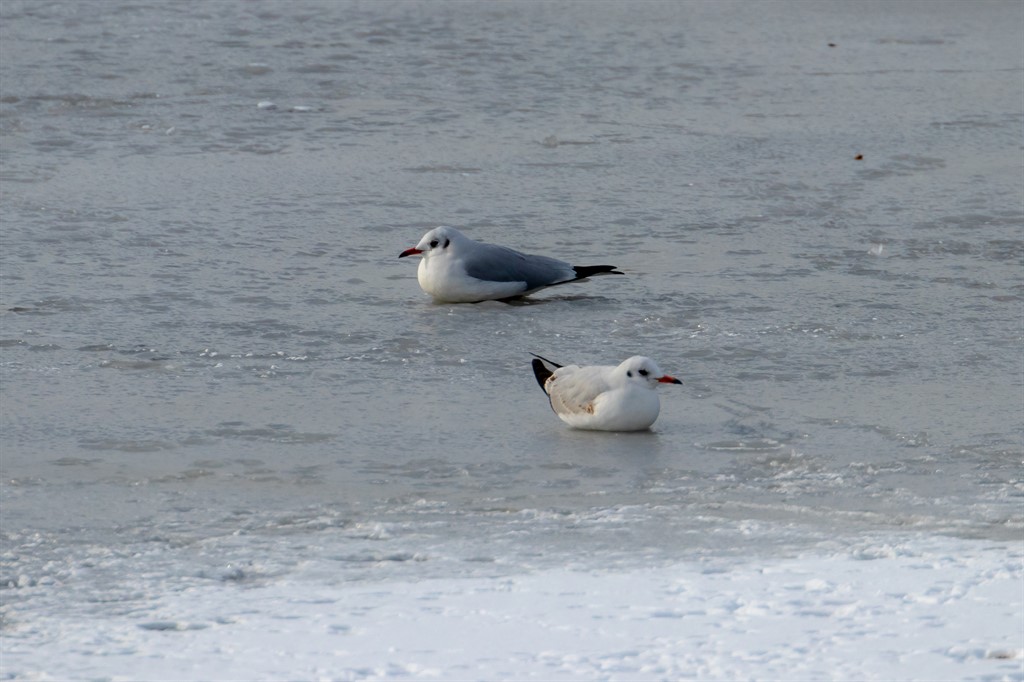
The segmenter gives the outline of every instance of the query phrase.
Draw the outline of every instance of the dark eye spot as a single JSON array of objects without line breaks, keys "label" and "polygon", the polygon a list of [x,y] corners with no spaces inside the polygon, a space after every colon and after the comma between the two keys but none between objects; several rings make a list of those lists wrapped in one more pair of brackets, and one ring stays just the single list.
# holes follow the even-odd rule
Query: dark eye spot
[{"label": "dark eye spot", "polygon": [[430,247],[432,248],[436,248],[438,245],[438,240],[432,240],[430,243]]},{"label": "dark eye spot", "polygon": [[643,376],[647,376],[649,374],[648,370],[644,369],[640,369],[639,372],[639,374]]},{"label": "dark eye spot", "polygon": [[443,248],[448,248],[448,247],[450,244],[450,239],[446,239]]},{"label": "dark eye spot", "polygon": [[627,371],[627,377],[632,377],[632,371]]}]

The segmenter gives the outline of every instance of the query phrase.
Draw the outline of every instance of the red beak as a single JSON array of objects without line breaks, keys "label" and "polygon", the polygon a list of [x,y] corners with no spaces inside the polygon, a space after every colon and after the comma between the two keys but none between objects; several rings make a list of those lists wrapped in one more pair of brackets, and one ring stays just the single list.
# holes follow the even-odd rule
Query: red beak
[{"label": "red beak", "polygon": [[423,251],[417,248],[413,247],[406,250],[399,254],[399,258],[415,255],[419,255],[423,253]]},{"label": "red beak", "polygon": [[658,379],[658,382],[665,383],[682,384],[682,381],[678,379],[668,375],[664,375]]}]

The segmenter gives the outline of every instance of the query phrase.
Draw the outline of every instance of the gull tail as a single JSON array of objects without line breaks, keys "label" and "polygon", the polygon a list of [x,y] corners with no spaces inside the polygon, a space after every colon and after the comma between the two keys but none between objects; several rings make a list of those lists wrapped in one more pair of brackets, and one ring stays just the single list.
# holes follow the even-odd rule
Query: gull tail
[{"label": "gull tail", "polygon": [[532,362],[532,366],[535,377],[540,387],[546,391],[545,384],[548,379],[554,372],[547,368],[544,363],[546,362],[556,368],[560,368],[562,366],[538,355],[531,353],[535,358]]},{"label": "gull tail", "polygon": [[572,266],[577,278],[572,281],[577,281],[594,276],[608,274],[622,275],[626,273],[616,270],[616,266],[610,265],[594,265],[590,266]]}]

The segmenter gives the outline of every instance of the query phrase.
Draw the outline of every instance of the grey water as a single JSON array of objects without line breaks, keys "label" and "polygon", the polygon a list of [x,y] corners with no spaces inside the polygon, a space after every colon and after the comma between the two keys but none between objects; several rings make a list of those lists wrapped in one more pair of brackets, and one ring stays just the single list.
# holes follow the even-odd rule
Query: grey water
[{"label": "grey water", "polygon": [[[316,562],[333,581],[512,572],[547,565],[610,566],[785,552],[907,532],[1018,542],[1024,531],[1024,165],[1024,12],[1019,2],[282,2],[4,1],[0,5],[0,525],[4,629],[31,633],[33,613],[137,609],[145,595],[205,580],[270,580]],[[583,264],[612,263],[627,273],[538,294],[524,304],[437,305],[417,287],[414,263],[396,256],[440,223],[454,225],[472,237]],[[649,433],[605,434],[570,430],[555,417],[529,371],[531,351],[563,363],[614,364],[633,354],[647,354],[685,384],[663,388],[661,417]]]}]

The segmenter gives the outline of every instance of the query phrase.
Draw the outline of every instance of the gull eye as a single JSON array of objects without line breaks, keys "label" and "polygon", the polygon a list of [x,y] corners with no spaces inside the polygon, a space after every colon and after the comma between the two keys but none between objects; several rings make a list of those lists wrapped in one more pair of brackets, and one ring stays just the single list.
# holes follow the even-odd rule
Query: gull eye
[{"label": "gull eye", "polygon": [[644,369],[640,369],[639,371],[639,375],[647,377],[649,373],[648,370]]},{"label": "gull eye", "polygon": [[632,377],[632,371],[627,371],[627,377]]},{"label": "gull eye", "polygon": [[439,242],[435,239],[430,242],[430,246],[431,248],[435,248],[437,247]]}]

